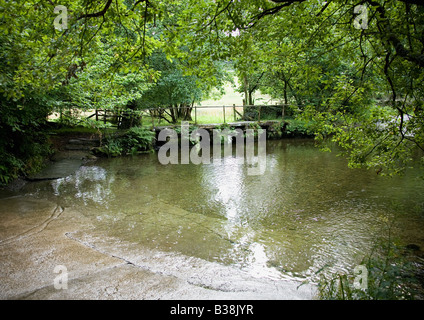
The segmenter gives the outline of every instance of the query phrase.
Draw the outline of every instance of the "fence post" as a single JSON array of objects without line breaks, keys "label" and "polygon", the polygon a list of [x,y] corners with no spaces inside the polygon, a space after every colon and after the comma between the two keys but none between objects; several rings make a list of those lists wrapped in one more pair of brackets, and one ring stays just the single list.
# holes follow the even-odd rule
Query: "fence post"
[{"label": "fence post", "polygon": [[[120,129],[121,125],[120,124],[122,120],[124,115],[122,114],[122,110],[120,109],[119,108],[116,114],[117,128],[118,129]],[[130,126],[132,126],[132,118],[131,121]]]},{"label": "fence post", "polygon": [[154,112],[156,111],[152,110],[149,110],[150,115],[151,115],[152,124],[153,130],[155,127],[154,116]]},{"label": "fence post", "polygon": [[233,105],[233,110],[234,122],[236,122],[236,108],[234,103]]},{"label": "fence post", "polygon": [[98,111],[97,107],[95,113],[96,117],[96,121],[98,121]]},{"label": "fence post", "polygon": [[225,116],[225,106],[223,106],[223,113],[224,119],[224,123],[226,123]]},{"label": "fence post", "polygon": [[261,105],[259,105],[258,112],[258,122],[260,122],[261,114]]}]

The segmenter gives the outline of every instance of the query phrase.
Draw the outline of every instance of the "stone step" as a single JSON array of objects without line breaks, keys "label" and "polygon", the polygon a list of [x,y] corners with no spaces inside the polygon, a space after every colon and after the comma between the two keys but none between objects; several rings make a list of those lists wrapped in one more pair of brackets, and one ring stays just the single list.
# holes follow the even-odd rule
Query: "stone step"
[{"label": "stone step", "polygon": [[80,138],[78,139],[70,139],[68,142],[68,144],[73,145],[81,145],[98,146],[100,142],[100,140],[98,139],[92,139]]},{"label": "stone step", "polygon": [[82,159],[64,159],[59,161],[50,163],[49,165],[40,172],[36,174],[29,176],[27,180],[51,180],[66,177],[74,173],[82,164]]},{"label": "stone step", "polygon": [[74,151],[89,151],[95,146],[91,145],[75,144],[68,144],[65,146],[65,150]]}]

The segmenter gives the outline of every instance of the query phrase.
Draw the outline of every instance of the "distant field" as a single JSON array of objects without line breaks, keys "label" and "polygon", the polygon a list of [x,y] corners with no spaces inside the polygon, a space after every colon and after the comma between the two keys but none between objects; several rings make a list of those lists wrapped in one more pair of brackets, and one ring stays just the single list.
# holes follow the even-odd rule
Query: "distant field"
[{"label": "distant field", "polygon": [[[242,106],[243,102],[244,94],[235,91],[233,85],[228,82],[225,87],[225,91],[224,95],[217,100],[210,99],[201,102],[200,105],[203,106],[224,106],[222,105],[230,106],[234,105],[238,106]],[[259,92],[254,95],[255,104],[276,104],[269,95],[264,95]],[[234,80],[236,85],[238,84],[238,80],[236,77]]]},{"label": "distant field", "polygon": [[[234,86],[228,82],[225,87],[225,93],[218,100],[211,99],[203,101],[198,105],[207,107],[211,106],[215,106],[218,108],[203,108],[205,109],[197,108],[197,122],[201,124],[212,123],[219,123],[224,122],[223,110],[222,106],[232,106],[234,105],[239,106],[243,105],[244,94],[242,93],[236,92]],[[264,95],[260,93],[256,93],[254,97],[256,105],[263,104],[275,104],[276,101],[273,101],[269,95]],[[234,113],[232,108],[226,108],[225,114],[225,118],[226,122],[234,121]],[[239,107],[235,109],[240,113],[242,113],[242,109],[243,108]],[[195,116],[193,110],[192,116],[194,121]],[[234,78],[235,84],[237,84],[237,78]]]},{"label": "distant field", "polygon": [[[212,94],[219,98],[205,100],[198,104],[197,113],[197,123],[201,124],[218,123],[223,123],[224,121],[223,106],[237,106],[236,109],[241,115],[243,112],[243,107],[242,109],[244,94],[235,91],[235,86],[229,82],[224,86],[225,93],[220,97],[217,91]],[[255,105],[266,104],[274,104],[278,101],[273,101],[269,95],[264,95],[259,92],[254,95]],[[225,122],[232,122],[240,118],[237,114],[235,118],[233,108],[225,108]],[[87,117],[93,114],[95,110],[88,110],[80,113],[81,118]],[[149,125],[152,123],[150,117],[143,117],[143,125]],[[56,120],[59,118],[59,113],[55,113],[49,116],[49,119]],[[159,124],[167,123],[166,121],[156,119],[154,123]],[[192,113],[193,123],[195,119],[195,112],[193,109]],[[237,78],[234,79],[236,86],[237,84]],[[201,108],[206,107],[208,108]]]}]

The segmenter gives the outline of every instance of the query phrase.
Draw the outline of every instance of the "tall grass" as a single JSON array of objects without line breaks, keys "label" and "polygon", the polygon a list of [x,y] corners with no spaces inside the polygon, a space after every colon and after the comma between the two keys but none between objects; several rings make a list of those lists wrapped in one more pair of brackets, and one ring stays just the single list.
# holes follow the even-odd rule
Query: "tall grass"
[{"label": "tall grass", "polygon": [[[192,110],[192,119],[195,120],[197,119],[197,123],[200,124],[223,123],[226,122],[232,122],[240,120],[240,116],[238,114],[234,114],[234,109],[232,108],[212,107],[197,107],[197,110]],[[236,110],[241,114],[243,114],[243,107],[236,107]],[[225,111],[225,120],[224,117],[224,109]]]},{"label": "tall grass", "polygon": [[[399,240],[393,237],[393,230],[398,217],[403,210],[399,205],[399,210],[393,217],[383,216],[378,219],[382,222],[382,227],[381,231],[376,233],[375,243],[372,251],[362,259],[360,265],[366,268],[367,280],[365,288],[361,289],[354,285],[355,276],[355,272],[343,273],[329,275],[321,274],[318,284],[318,298],[326,300],[405,300],[422,299],[423,295],[422,268],[422,263],[419,257]],[[321,273],[322,269],[316,274]]]}]

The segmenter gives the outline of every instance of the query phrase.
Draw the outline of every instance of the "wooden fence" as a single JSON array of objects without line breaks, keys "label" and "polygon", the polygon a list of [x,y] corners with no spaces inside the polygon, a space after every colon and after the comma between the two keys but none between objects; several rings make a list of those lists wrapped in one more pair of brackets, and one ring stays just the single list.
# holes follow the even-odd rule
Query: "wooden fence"
[{"label": "wooden fence", "polygon": [[[265,118],[284,119],[288,105],[284,104],[278,104],[274,105],[250,105],[238,106],[234,105],[230,106],[195,106],[179,107],[182,108],[191,108],[191,117],[195,124],[197,124],[202,112],[209,109],[215,109],[215,116],[222,112],[221,123],[241,121],[260,121]],[[119,128],[124,128],[133,126],[141,123],[142,119],[148,117],[155,128],[155,119],[164,119],[169,112],[170,108],[162,108],[156,107],[137,110],[124,109],[120,110],[114,110],[96,109],[94,113],[90,115],[87,119],[95,117],[96,121],[102,121],[105,123],[109,122],[113,125]],[[232,111],[229,115],[228,110]]]}]

